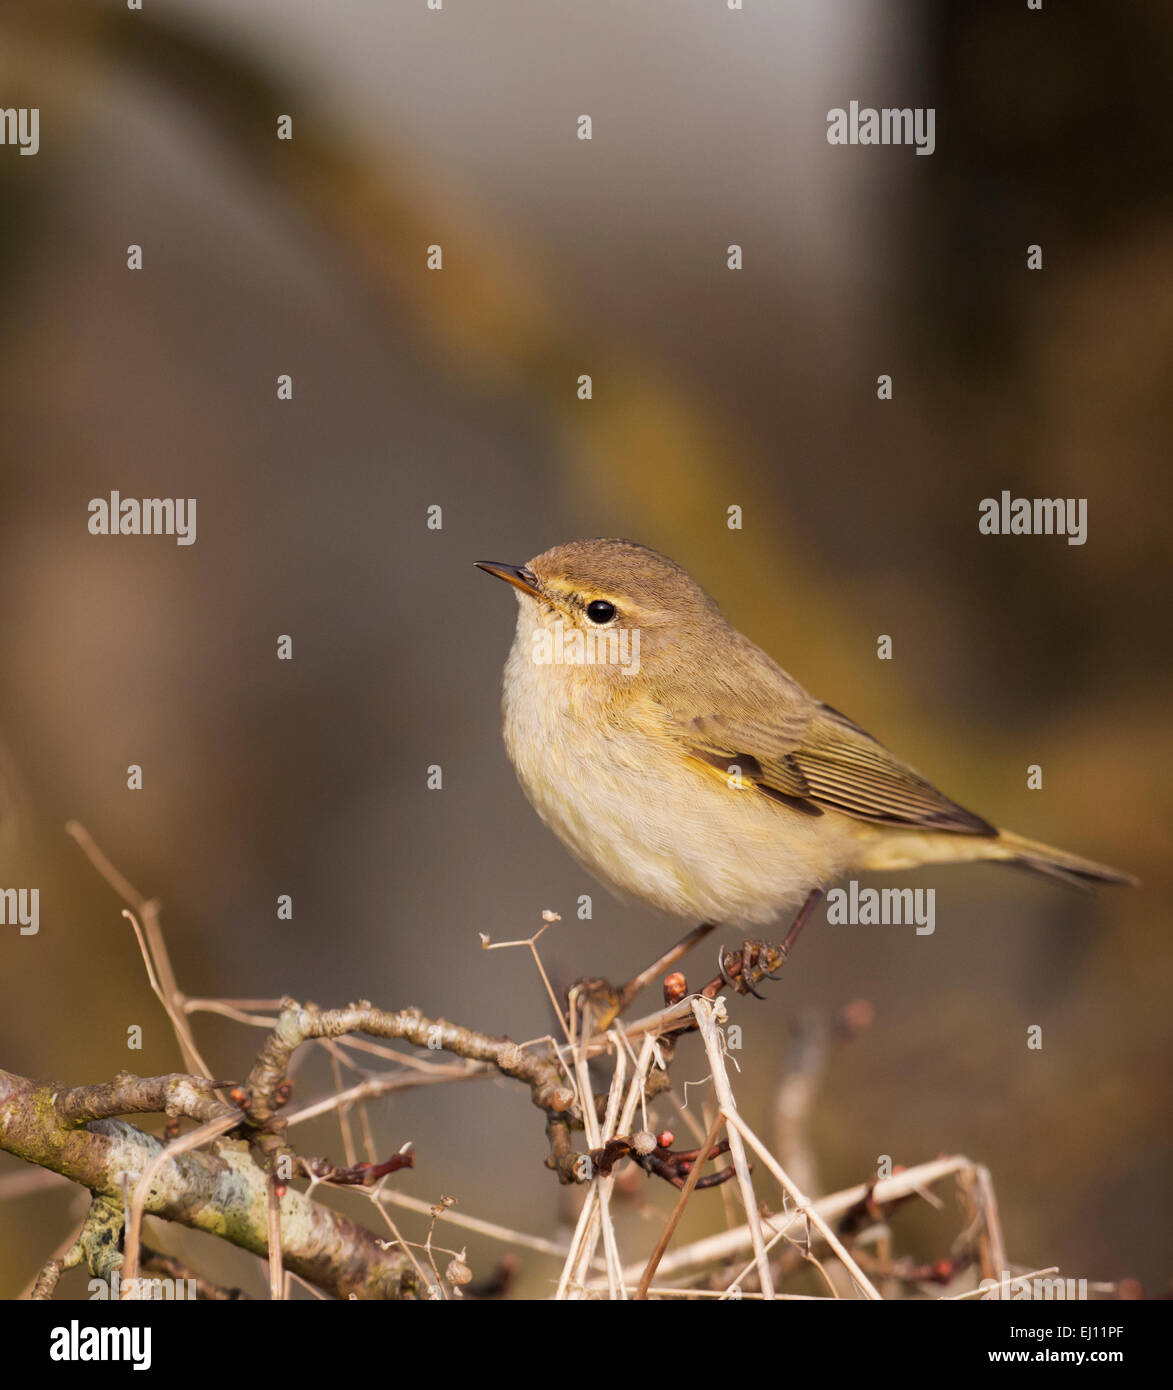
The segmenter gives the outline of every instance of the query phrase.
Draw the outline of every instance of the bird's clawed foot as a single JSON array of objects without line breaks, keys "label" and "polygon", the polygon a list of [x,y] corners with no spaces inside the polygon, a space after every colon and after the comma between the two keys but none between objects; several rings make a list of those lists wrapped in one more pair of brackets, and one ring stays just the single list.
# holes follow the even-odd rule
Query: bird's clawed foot
[{"label": "bird's clawed foot", "polygon": [[[809,894],[782,943],[776,945],[762,940],[746,940],[739,951],[720,950],[718,957],[718,975],[699,992],[707,998],[713,999],[725,988],[763,999],[756,986],[766,979],[775,980],[822,894],[819,888]],[[584,1005],[590,1008],[594,1030],[606,1031],[642,990],[714,929],[715,923],[704,923],[696,928],[645,970],[621,987],[616,987],[603,978],[580,979],[569,992],[568,1001],[574,1010],[582,1012]],[[677,1002],[688,993],[686,978],[677,970],[664,978],[664,998],[666,1006]]]},{"label": "bird's clawed foot", "polygon": [[776,980],[778,972],[785,963],[822,893],[818,888],[809,894],[791,926],[783,942],[776,945],[760,940],[746,940],[739,951],[721,950],[718,955],[718,975],[703,988],[702,995],[714,999],[724,985],[742,995],[750,994],[759,999],[764,998],[755,987],[765,979]]},{"label": "bird's clawed foot", "polygon": [[782,948],[761,940],[746,940],[739,951],[720,950],[718,954],[718,978],[703,990],[707,996],[713,984],[724,985],[743,995],[750,994],[759,999],[765,998],[754,986],[766,979],[777,980],[776,972],[785,961],[786,955]]},{"label": "bird's clawed foot", "polygon": [[581,1016],[585,1011],[590,1010],[593,1030],[603,1032],[609,1029],[629,1001],[625,996],[625,990],[615,986],[609,981],[600,977],[578,979],[568,992],[567,1001],[572,1012]]}]

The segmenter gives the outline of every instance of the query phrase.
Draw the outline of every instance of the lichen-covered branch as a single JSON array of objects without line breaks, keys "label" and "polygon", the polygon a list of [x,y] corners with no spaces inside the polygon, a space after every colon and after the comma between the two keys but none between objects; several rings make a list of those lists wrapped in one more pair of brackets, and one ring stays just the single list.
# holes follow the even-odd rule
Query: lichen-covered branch
[{"label": "lichen-covered branch", "polygon": [[113,1081],[64,1090],[55,1097],[55,1109],[63,1124],[73,1127],[94,1120],[136,1113],[161,1113],[171,1117],[184,1116],[201,1122],[223,1117],[232,1113],[232,1108],[208,1093],[231,1083],[212,1081],[180,1073],[148,1078],[119,1073]]},{"label": "lichen-covered branch", "polygon": [[[126,1179],[133,1181],[161,1151],[160,1142],[122,1119],[97,1118],[71,1123],[59,1112],[58,1099],[65,1098],[67,1110],[80,1117],[88,1108],[122,1109],[116,1095],[99,1087],[70,1092],[0,1070],[0,1148],[26,1161],[60,1173],[112,1203],[121,1204]],[[182,1153],[160,1168],[148,1191],[145,1209],[150,1214],[216,1235],[260,1256],[268,1255],[266,1176],[242,1140],[220,1139],[206,1150]],[[372,1233],[289,1187],[281,1198],[282,1248],[287,1269],[335,1296],[380,1299],[425,1295],[412,1262],[399,1252],[384,1249]],[[145,1083],[158,1086],[158,1099],[185,1094],[172,1076]],[[135,1078],[126,1078],[130,1100],[144,1098]],[[193,1088],[189,1098],[201,1103],[198,1078],[184,1078]]]},{"label": "lichen-covered branch", "polygon": [[[39,1296],[50,1297],[62,1270],[85,1259],[92,1269],[122,1260],[121,1225],[128,1191],[134,1190],[126,1270],[136,1262],[139,1223],[144,1212],[216,1235],[260,1256],[269,1255],[269,1182],[277,1160],[288,1155],[314,1180],[368,1183],[412,1162],[405,1151],[381,1164],[344,1168],[297,1154],[288,1146],[283,1108],[292,1090],[286,1075],[293,1055],[306,1042],[357,1033],[394,1040],[488,1064],[528,1087],[534,1104],[545,1113],[551,1154],[547,1161],[562,1182],[588,1183],[593,1171],[592,1156],[574,1152],[570,1133],[584,1128],[583,1105],[605,1104],[606,1096],[582,1099],[552,1052],[529,1048],[446,1021],[429,1019],[413,1008],[384,1012],[364,1000],[333,1011],[287,999],[242,1085],[178,1073],[146,1078],[121,1073],[109,1082],[72,1088],[50,1085],[0,1071],[0,1148],[89,1188],[96,1200],[85,1230],[103,1231],[101,1252],[83,1235],[63,1260],[49,1262],[38,1281]],[[426,1295],[426,1279],[406,1253],[388,1249],[371,1233],[281,1182],[279,1186],[281,1248],[285,1268],[338,1297],[393,1298]],[[149,1113],[188,1118],[211,1130],[170,1148],[120,1117]],[[644,1079],[644,1095],[648,1099],[669,1085],[666,1071],[655,1065]],[[665,1066],[674,1046],[666,1037],[658,1055]],[[215,1092],[228,1091],[230,1105]],[[675,1157],[665,1148],[662,1163]]]}]

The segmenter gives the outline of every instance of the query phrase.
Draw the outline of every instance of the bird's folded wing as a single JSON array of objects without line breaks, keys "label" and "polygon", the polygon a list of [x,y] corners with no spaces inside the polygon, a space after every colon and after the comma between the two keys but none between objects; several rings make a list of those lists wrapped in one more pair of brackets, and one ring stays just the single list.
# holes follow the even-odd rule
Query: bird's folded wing
[{"label": "bird's folded wing", "polygon": [[743,782],[802,813],[816,817],[828,808],[862,820],[893,826],[927,828],[979,835],[997,834],[990,824],[949,799],[855,724],[829,707],[812,701],[773,721],[750,715],[710,714],[678,723],[678,734],[688,754],[721,771],[736,767]]}]

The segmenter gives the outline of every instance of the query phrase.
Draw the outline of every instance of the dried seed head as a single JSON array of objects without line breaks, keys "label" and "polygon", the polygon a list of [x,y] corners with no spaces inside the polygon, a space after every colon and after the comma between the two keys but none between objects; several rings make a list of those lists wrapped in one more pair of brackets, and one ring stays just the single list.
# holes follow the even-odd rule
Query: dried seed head
[{"label": "dried seed head", "polygon": [[635,1152],[641,1156],[646,1156],[654,1151],[657,1146],[657,1138],[648,1131],[640,1131],[633,1136],[632,1143]]}]

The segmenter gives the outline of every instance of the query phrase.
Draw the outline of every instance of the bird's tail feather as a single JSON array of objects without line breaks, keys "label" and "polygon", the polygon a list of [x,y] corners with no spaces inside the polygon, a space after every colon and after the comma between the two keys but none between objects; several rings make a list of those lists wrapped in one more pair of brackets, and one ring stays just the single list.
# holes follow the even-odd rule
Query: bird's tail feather
[{"label": "bird's tail feather", "polygon": [[985,861],[1006,863],[1085,890],[1097,884],[1138,885],[1136,878],[1098,863],[1006,831],[993,836],[966,835],[950,832],[918,830],[896,833],[879,833],[872,827],[859,837],[867,844],[856,863],[861,869],[892,870],[939,864]]},{"label": "bird's tail feather", "polygon": [[1096,884],[1112,884],[1138,886],[1139,881],[1132,876],[1098,863],[1019,836],[1011,832],[1002,831],[992,845],[1004,849],[1007,862],[1039,874],[1071,885],[1086,891]]}]

